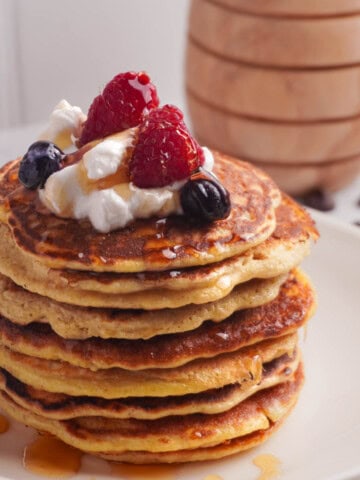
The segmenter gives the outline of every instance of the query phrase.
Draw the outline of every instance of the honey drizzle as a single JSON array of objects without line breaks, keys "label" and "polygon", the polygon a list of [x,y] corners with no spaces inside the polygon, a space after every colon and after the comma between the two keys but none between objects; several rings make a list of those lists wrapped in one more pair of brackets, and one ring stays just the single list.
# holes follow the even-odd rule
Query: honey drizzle
[{"label": "honey drizzle", "polygon": [[47,477],[60,479],[64,478],[68,478],[74,475],[80,470],[82,453],[78,450],[53,437],[46,435],[38,437],[35,441],[26,447],[24,451],[23,462],[24,467],[29,471],[35,474]]},{"label": "honey drizzle", "polygon": [[10,426],[9,421],[5,416],[1,415],[0,416],[0,434],[2,434],[6,433],[9,429]]},{"label": "honey drizzle", "polygon": [[168,465],[133,465],[122,463],[110,463],[111,467],[111,474],[118,475],[121,479],[128,480],[174,480],[176,479],[179,468],[174,466]]},{"label": "honey drizzle", "polygon": [[259,455],[253,459],[253,464],[258,467],[261,471],[260,475],[256,480],[271,480],[279,477],[280,473],[280,465],[281,463],[279,459],[274,456],[270,454],[263,454]]}]

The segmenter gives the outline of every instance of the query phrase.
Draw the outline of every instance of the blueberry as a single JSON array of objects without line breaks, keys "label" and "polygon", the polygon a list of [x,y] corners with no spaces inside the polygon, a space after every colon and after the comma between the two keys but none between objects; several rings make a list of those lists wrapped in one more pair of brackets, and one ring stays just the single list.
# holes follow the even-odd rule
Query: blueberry
[{"label": "blueberry", "polygon": [[214,179],[199,178],[191,180],[191,179],[182,187],[180,194],[180,199],[184,214],[192,218],[193,218],[205,221],[212,221],[225,218],[229,215],[231,208],[230,196],[228,192],[219,182]]},{"label": "blueberry", "polygon": [[45,141],[37,141],[31,145],[20,163],[19,172],[19,180],[25,187],[30,189],[43,188],[46,181],[49,176],[60,169],[62,160],[64,156],[63,152],[53,143]]}]

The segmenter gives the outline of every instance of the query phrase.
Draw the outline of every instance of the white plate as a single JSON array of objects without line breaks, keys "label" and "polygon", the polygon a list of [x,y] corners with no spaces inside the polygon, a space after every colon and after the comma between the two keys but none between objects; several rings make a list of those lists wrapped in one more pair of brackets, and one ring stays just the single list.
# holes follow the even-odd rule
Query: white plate
[{"label": "white plate", "polygon": [[[179,480],[203,480],[208,474],[219,475],[225,480],[256,480],[260,473],[251,461],[260,453],[270,453],[280,459],[282,468],[281,480],[352,480],[360,478],[360,230],[340,223],[317,212],[313,212],[321,234],[321,239],[304,265],[317,289],[319,302],[318,314],[310,321],[303,349],[307,379],[297,406],[282,428],[268,442],[254,450],[221,461],[191,465],[180,468],[174,477]],[[22,464],[22,450],[35,435],[32,430],[12,422],[9,432],[0,436],[0,477],[8,479],[34,480],[40,478],[24,470]],[[73,478],[77,480],[103,480],[114,478],[106,462],[85,455],[80,473]]]}]

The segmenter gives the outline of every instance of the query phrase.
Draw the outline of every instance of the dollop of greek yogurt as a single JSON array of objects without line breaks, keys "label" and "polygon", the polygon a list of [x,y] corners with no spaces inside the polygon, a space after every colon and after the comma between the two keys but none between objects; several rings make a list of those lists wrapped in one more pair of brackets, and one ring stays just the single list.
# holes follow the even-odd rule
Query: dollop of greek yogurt
[{"label": "dollop of greek yogurt", "polygon": [[82,124],[86,120],[86,116],[78,106],[73,106],[63,98],[55,107],[49,118],[49,122],[45,131],[40,135],[39,139],[54,142],[60,149],[65,149],[73,145],[79,136]]},{"label": "dollop of greek yogurt", "polygon": [[[52,174],[47,180],[43,189],[39,190],[39,197],[43,204],[56,215],[68,218],[83,219],[88,219],[96,230],[105,233],[124,227],[136,219],[155,216],[164,217],[174,214],[183,214],[180,202],[180,190],[187,180],[175,182],[162,188],[139,188],[129,181],[115,183],[104,189],[104,183],[100,186],[99,182],[106,182],[109,177],[114,179],[120,170],[134,139],[134,128],[121,133],[105,139],[86,152],[78,163],[66,167]],[[209,149],[203,147],[205,162],[203,166],[207,171],[212,171],[214,162],[213,156]]]},{"label": "dollop of greek yogurt", "polygon": [[87,176],[91,180],[97,180],[105,178],[116,173],[120,166],[128,148],[132,146],[136,129],[132,128],[115,136],[117,137],[112,136],[99,143],[83,155],[83,161]]}]

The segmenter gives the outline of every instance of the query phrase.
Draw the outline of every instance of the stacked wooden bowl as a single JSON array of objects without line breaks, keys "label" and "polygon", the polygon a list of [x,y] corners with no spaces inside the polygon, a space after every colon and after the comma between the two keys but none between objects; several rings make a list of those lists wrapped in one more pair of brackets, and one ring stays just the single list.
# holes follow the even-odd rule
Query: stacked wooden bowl
[{"label": "stacked wooden bowl", "polygon": [[186,65],[186,80],[188,104],[195,134],[202,143],[259,165],[270,173],[285,190],[292,194],[301,194],[315,187],[337,190],[351,181],[360,172],[360,0],[193,0],[191,6]]}]

